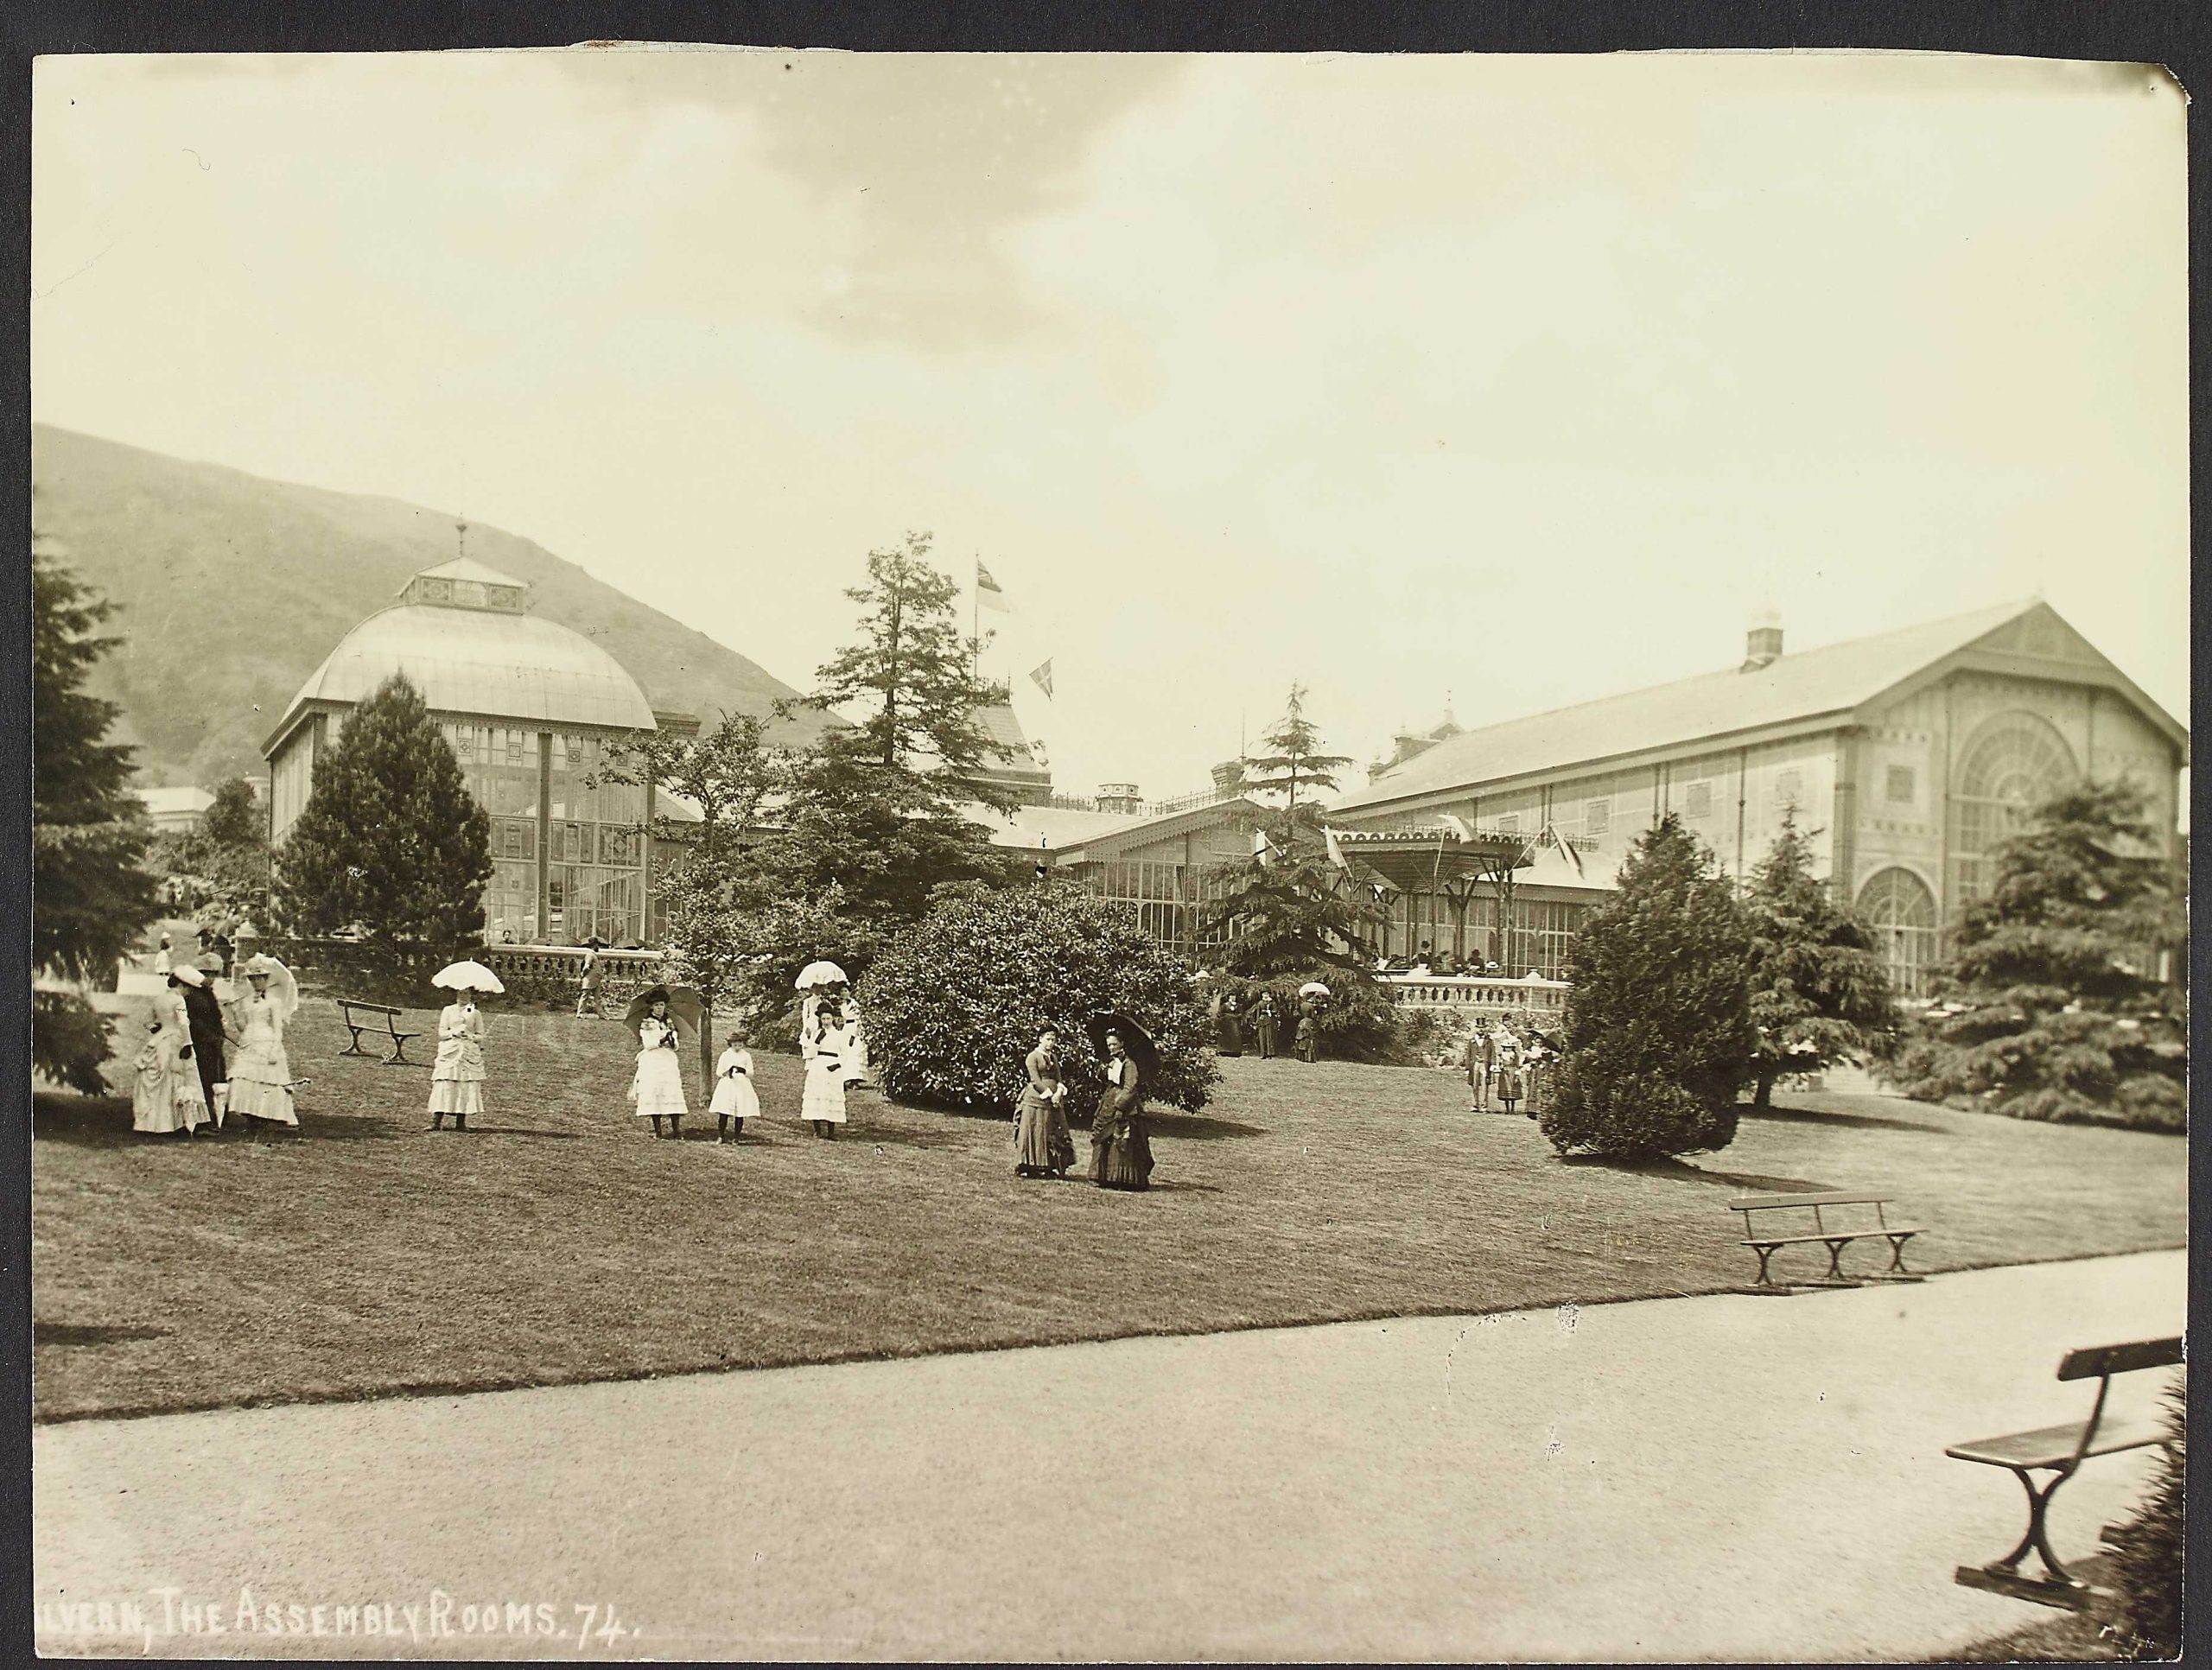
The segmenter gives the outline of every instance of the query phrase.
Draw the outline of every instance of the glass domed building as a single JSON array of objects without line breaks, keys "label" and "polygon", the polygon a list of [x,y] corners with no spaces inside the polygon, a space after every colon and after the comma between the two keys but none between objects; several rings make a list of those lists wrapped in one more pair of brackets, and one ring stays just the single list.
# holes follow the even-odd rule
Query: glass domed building
[{"label": "glass domed building", "polygon": [[465,557],[415,574],[392,604],[353,626],[304,683],[261,749],[270,765],[271,841],[280,843],[306,805],[316,762],[353,708],[396,672],[407,675],[460,758],[469,789],[490,816],[493,874],[484,898],[489,942],[576,943],[592,934],[613,945],[647,943],[650,848],[636,833],[653,810],[652,791],[627,785],[586,786],[612,740],[664,727],[696,726],[688,715],[657,715],[637,683],[613,657],[576,631],[526,613],[526,583]]}]

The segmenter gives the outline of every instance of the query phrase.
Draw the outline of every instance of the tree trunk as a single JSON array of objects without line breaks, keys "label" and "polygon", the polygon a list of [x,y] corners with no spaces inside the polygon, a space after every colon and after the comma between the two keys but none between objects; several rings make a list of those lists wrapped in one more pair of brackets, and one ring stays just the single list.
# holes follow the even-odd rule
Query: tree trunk
[{"label": "tree trunk", "polygon": [[1763,1108],[1771,1107],[1771,1094],[1777,1074],[1771,1070],[1761,1070],[1757,1076],[1757,1082],[1753,1106]]},{"label": "tree trunk", "polygon": [[[710,1102],[714,1089],[713,1063],[715,1057],[713,1049],[713,994],[702,986],[700,989],[701,1013],[699,1044],[702,1094],[706,1102]],[[700,1110],[702,1117],[706,1110],[703,1105]]]}]

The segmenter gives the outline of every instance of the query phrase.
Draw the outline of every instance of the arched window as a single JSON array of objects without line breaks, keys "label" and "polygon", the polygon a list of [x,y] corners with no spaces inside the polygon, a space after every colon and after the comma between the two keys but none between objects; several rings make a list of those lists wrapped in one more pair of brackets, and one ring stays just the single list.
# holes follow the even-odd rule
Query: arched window
[{"label": "arched window", "polygon": [[2077,770],[2069,747],[2050,724],[2031,713],[2017,712],[2001,715],[1986,724],[1963,754],[1955,775],[1950,795],[1950,847],[1953,905],[1959,909],[1986,893],[1993,878],[1990,860],[1996,847],[2018,827],[2023,809],[2073,780]]},{"label": "arched window", "polygon": [[1883,955],[1892,987],[1901,995],[1924,996],[1929,968],[1939,959],[1939,911],[1934,895],[1918,876],[1910,870],[1894,867],[1878,871],[1863,886],[1857,899],[1857,914]]}]

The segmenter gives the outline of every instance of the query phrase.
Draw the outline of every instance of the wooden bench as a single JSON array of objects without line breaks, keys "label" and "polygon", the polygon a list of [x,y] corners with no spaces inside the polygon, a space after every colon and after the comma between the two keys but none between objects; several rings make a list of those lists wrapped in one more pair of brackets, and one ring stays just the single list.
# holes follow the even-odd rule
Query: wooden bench
[{"label": "wooden bench", "polygon": [[[342,998],[339,1000],[343,1019],[352,1035],[351,1043],[340,1054],[368,1057],[372,1053],[362,1047],[363,1037],[378,1032],[379,1021],[383,1035],[389,1038],[392,1046],[391,1054],[382,1058],[384,1064],[419,1064],[407,1062],[404,1053],[405,1042],[423,1035],[419,1031],[402,1032],[396,1023],[404,1012],[399,1008]],[[357,1019],[357,1015],[372,1019]]]},{"label": "wooden bench", "polygon": [[[2090,1458],[2146,1447],[2166,1440],[2164,1427],[2152,1419],[2109,1420],[2105,1416],[2113,1375],[2178,1365],[2183,1362],[2183,1341],[2176,1337],[2070,1351],[2061,1360],[2056,1377],[2062,1381],[2095,1378],[2099,1386],[2087,1419],[1959,1444],[1944,1451],[1951,1458],[2005,1468],[2018,1478],[2027,1495],[2029,1518],[2026,1531],[2009,1553],[1982,1566],[1958,1566],[1954,1579],[1959,1584],[2069,1610],[2082,1610],[2096,1591],[2059,1561],[2048,1543],[2048,1511],[2056,1491]],[[2018,1564],[2033,1548],[2049,1576],[2040,1580],[2020,1576]],[[2034,1476],[2040,1471],[2052,1476],[2039,1489]]]},{"label": "wooden bench", "polygon": [[[1840,1251],[1857,1239],[1883,1237],[1890,1242],[1891,1262],[1885,1274],[1909,1275],[1901,1258],[1905,1243],[1920,1231],[1916,1228],[1888,1226],[1885,1210],[1894,1197],[1837,1191],[1834,1192],[1748,1196],[1729,1202],[1729,1210],[1742,1215],[1745,1244],[1756,1253],[1760,1264],[1756,1285],[1772,1287],[1769,1267],[1772,1254],[1786,1245],[1820,1243],[1827,1248],[1828,1267],[1823,1280],[1847,1281],[1840,1267]],[[1843,1226],[1828,1222],[1829,1212],[1872,1207],[1874,1221]]]}]

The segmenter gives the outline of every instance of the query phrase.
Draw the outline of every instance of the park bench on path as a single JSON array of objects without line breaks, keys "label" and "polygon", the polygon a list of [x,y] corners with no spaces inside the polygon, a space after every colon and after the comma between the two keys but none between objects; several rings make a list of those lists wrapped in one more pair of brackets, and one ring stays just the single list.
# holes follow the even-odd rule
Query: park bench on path
[{"label": "park bench on path", "polygon": [[[2099,1386],[2087,1420],[1979,1439],[1948,1447],[1944,1453],[1953,1458],[2005,1468],[2018,1479],[2028,1497],[2029,1523],[2018,1545],[2007,1555],[1982,1565],[1957,1567],[1955,1583],[2068,1610],[2082,1610],[2099,1591],[2081,1576],[2063,1565],[2049,1545],[2047,1526],[2050,1501],[2089,1458],[2143,1448],[2165,1441],[2165,1429],[2152,1418],[2107,1419],[2107,1401],[2113,1375],[2179,1365],[2183,1360],[2183,1341],[2177,1337],[2069,1351],[2061,1361],[2056,1376],[2061,1381],[2095,1378]],[[2049,1576],[2041,1579],[2022,1577],[2017,1567],[2032,1547]],[[2084,1572],[2101,1565],[2101,1556],[2078,1562]],[[2052,1476],[2039,1489],[2033,1476],[2040,1471]]]},{"label": "park bench on path", "polygon": [[[1834,1191],[1831,1192],[1747,1196],[1729,1202],[1729,1210],[1742,1215],[1745,1244],[1757,1254],[1759,1262],[1757,1286],[1774,1288],[1768,1267],[1774,1254],[1786,1245],[1824,1243],[1829,1256],[1823,1282],[1848,1283],[1839,1265],[1841,1250],[1856,1239],[1885,1238],[1890,1242],[1891,1263],[1882,1274],[1910,1277],[1901,1258],[1905,1242],[1920,1232],[1916,1228],[1888,1225],[1885,1210],[1893,1196]],[[1872,1207],[1872,1221],[1868,1222],[1864,1210]]]},{"label": "park bench on path", "polygon": [[339,1001],[344,1022],[353,1035],[348,1047],[340,1054],[368,1057],[372,1052],[362,1047],[363,1037],[378,1033],[381,1021],[381,1034],[391,1038],[391,1053],[383,1058],[384,1064],[419,1064],[407,1062],[404,1053],[404,1043],[423,1034],[418,1031],[402,1032],[396,1023],[404,1012],[397,1007],[340,998]]}]

